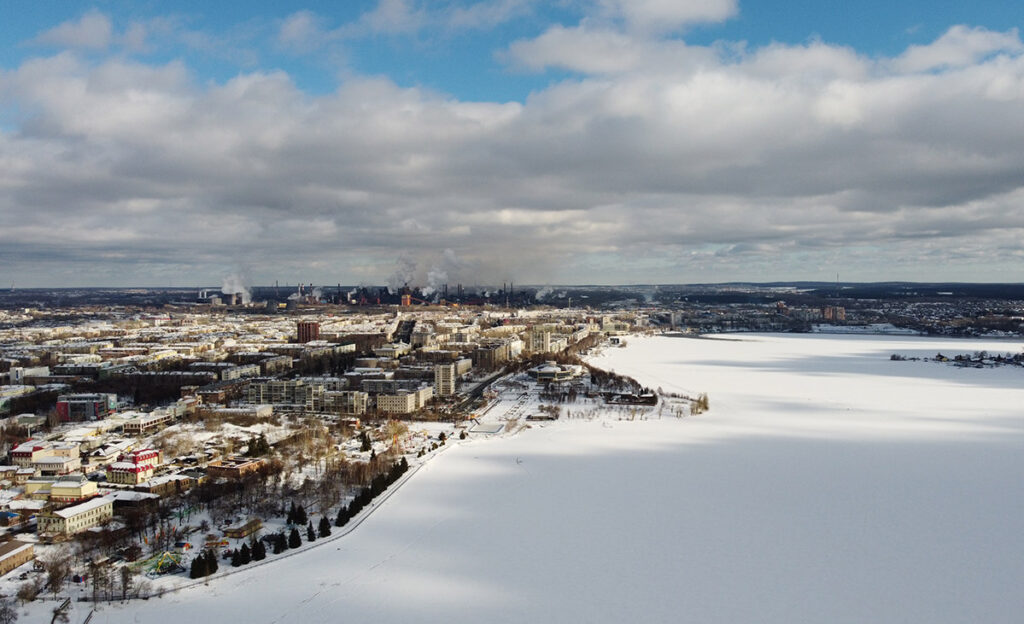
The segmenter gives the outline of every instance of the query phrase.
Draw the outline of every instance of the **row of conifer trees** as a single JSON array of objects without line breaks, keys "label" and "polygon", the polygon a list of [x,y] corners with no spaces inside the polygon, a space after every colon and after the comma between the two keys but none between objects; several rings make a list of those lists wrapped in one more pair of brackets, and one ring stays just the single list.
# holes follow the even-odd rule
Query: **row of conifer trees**
[{"label": "row of conifer trees", "polygon": [[387,487],[391,485],[407,472],[409,467],[406,458],[402,457],[399,461],[394,463],[389,470],[374,477],[369,486],[363,487],[357,496],[348,505],[340,506],[335,522],[335,526],[343,527],[375,498],[385,491]]},{"label": "row of conifer trees", "polygon": [[[285,517],[288,524],[293,525],[287,536],[284,531],[272,534],[243,545],[232,554],[231,565],[237,567],[264,559],[267,554],[264,539],[272,545],[272,554],[279,554],[301,546],[302,539],[297,526],[306,525],[306,541],[311,542],[331,535],[331,525],[326,516],[322,516],[316,530],[303,507],[296,506],[293,501]],[[339,509],[334,526],[343,527],[375,498],[407,472],[409,467],[406,458],[402,457],[399,461],[394,463],[389,470],[374,477],[369,486],[363,487],[353,501]],[[218,569],[216,552],[210,549],[205,549],[192,560],[190,577],[195,579],[214,574]]]}]

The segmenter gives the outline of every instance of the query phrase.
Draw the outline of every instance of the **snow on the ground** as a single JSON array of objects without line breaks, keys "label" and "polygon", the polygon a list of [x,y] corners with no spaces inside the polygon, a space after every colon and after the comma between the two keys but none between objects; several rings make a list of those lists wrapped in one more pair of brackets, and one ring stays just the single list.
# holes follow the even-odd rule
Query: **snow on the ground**
[{"label": "snow on the ground", "polygon": [[1018,368],[958,368],[935,363],[889,361],[889,354],[933,356],[938,351],[1018,352],[1021,343],[865,336],[772,336],[746,334],[718,339],[631,338],[627,349],[609,349],[594,362],[669,392],[709,393],[710,411],[699,416],[625,421],[616,416],[535,424],[512,437],[472,436],[431,460],[350,535],[296,556],[150,601],[101,608],[91,622],[245,621],[254,623],[366,621],[381,622],[1017,622],[1024,609],[1024,540],[1019,539],[1024,507],[1020,478],[1024,462],[1024,381]]}]

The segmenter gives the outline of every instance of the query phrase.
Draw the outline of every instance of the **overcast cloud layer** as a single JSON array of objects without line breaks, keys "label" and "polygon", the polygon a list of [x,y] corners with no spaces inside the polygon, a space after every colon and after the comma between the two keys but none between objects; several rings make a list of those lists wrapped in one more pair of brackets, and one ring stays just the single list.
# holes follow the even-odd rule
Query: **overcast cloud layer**
[{"label": "overcast cloud layer", "polygon": [[[743,8],[730,0],[679,2],[601,0],[577,24],[555,24],[492,53],[509,72],[550,72],[569,76],[517,102],[463,101],[443,93],[400,87],[386,76],[347,75],[332,94],[309,94],[284,71],[251,68],[224,82],[210,81],[182,61],[151,63],[134,54],[179,27],[172,20],[120,28],[98,10],[40,33],[26,44],[39,52],[16,66],[0,69],[0,276],[19,285],[150,285],[218,283],[225,274],[243,269],[254,282],[384,283],[400,258],[414,260],[418,281],[444,262],[460,281],[590,283],[805,279],[1022,281],[1024,271],[1024,44],[1015,28],[1001,32],[957,24],[930,44],[910,47],[897,57],[868,57],[825,41],[754,48],[729,40],[705,47],[685,43],[687,25],[730,18]],[[529,9],[529,3],[505,0],[438,14],[405,2],[383,0],[377,10],[350,24],[334,24],[308,11],[278,23],[273,44],[296,54],[341,55],[346,41],[373,33],[422,33],[424,29],[489,28]]]}]

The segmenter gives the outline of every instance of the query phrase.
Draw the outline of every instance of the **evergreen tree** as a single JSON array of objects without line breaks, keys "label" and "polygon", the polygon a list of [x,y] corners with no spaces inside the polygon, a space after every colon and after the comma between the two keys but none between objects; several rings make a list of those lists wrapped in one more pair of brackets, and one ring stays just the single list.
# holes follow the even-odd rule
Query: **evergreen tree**
[{"label": "evergreen tree", "polygon": [[301,525],[306,524],[308,520],[306,511],[305,511],[303,506],[299,505],[297,509],[295,515],[294,524]]},{"label": "evergreen tree", "polygon": [[238,567],[242,565],[242,560],[240,550],[236,549],[232,555],[230,563],[232,567]]},{"label": "evergreen tree", "polygon": [[335,521],[335,526],[342,527],[346,525],[350,518],[350,512],[348,506],[343,506],[339,508],[338,514]]},{"label": "evergreen tree", "polygon": [[252,561],[260,561],[266,558],[266,548],[262,540],[257,540],[253,543],[252,552]]},{"label": "evergreen tree", "polygon": [[302,543],[300,535],[296,528],[292,528],[288,540],[288,546],[291,548],[296,548],[300,547]]},{"label": "evergreen tree", "polygon": [[250,439],[248,448],[247,455],[253,457],[258,457],[267,454],[270,450],[270,446],[264,434],[261,433],[258,437],[254,437]]},{"label": "evergreen tree", "polygon": [[203,555],[199,555],[192,559],[189,578],[196,579],[207,575],[205,558]]},{"label": "evergreen tree", "polygon": [[309,521],[307,528],[307,541],[312,542],[316,540],[316,533],[314,529],[311,521]]},{"label": "evergreen tree", "polygon": [[250,547],[244,543],[239,551],[239,555],[240,565],[244,565],[250,563],[252,559]]},{"label": "evergreen tree", "polygon": [[331,535],[331,527],[329,522],[326,516],[322,516],[319,523],[318,531],[321,538],[327,537]]},{"label": "evergreen tree", "polygon": [[361,452],[365,452],[371,450],[372,446],[371,442],[368,435],[366,431],[364,430],[361,435],[360,439],[361,443],[360,450]]},{"label": "evergreen tree", "polygon": [[217,558],[217,554],[212,550],[208,549],[205,551],[206,555],[206,565],[207,575],[211,575],[217,572],[219,566]]},{"label": "evergreen tree", "polygon": [[287,513],[286,522],[289,524],[295,524],[295,520],[296,508],[294,501],[291,501],[289,509]]}]

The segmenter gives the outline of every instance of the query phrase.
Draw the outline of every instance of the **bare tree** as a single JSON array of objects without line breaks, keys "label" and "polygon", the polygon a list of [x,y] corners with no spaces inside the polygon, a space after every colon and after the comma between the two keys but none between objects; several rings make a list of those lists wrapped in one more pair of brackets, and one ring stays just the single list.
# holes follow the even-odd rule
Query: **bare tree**
[{"label": "bare tree", "polygon": [[133,586],[133,575],[131,569],[124,564],[120,569],[119,577],[120,583],[122,601],[127,600],[129,593]]},{"label": "bare tree", "polygon": [[41,577],[37,577],[27,581],[19,586],[16,595],[24,604],[34,601],[44,586]]},{"label": "bare tree", "polygon": [[43,560],[43,564],[47,579],[47,587],[53,592],[55,599],[70,575],[71,571],[69,555],[64,548],[52,553],[47,559]]},{"label": "bare tree", "polygon": [[18,614],[14,600],[8,599],[0,600],[0,624],[15,624],[18,618]]},{"label": "bare tree", "polygon": [[140,582],[136,583],[134,592],[133,597],[137,598],[141,597],[143,598],[147,598],[150,596],[152,585],[150,581],[146,579],[142,579]]},{"label": "bare tree", "polygon": [[98,602],[102,591],[109,589],[110,582],[109,575],[109,565],[105,562],[100,563],[94,563],[90,566],[92,579],[93,602]]}]

